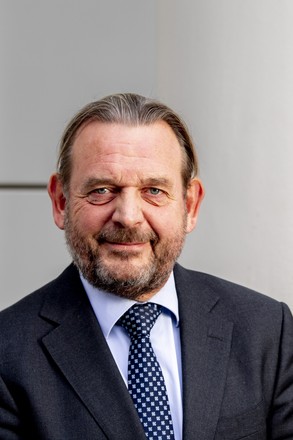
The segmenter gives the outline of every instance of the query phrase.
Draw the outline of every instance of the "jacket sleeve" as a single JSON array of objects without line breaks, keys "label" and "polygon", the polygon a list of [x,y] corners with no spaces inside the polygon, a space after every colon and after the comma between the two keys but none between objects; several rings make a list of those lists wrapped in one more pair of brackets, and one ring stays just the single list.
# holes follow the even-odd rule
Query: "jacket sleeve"
[{"label": "jacket sleeve", "polygon": [[270,439],[275,440],[293,440],[293,319],[289,308],[285,305],[283,305],[283,323],[280,336],[279,355],[278,369],[276,378],[274,396],[271,414],[269,418],[270,430]]},{"label": "jacket sleeve", "polygon": [[24,438],[20,434],[20,422],[16,405],[14,401],[1,376],[0,377],[0,439],[11,440],[20,440]]}]

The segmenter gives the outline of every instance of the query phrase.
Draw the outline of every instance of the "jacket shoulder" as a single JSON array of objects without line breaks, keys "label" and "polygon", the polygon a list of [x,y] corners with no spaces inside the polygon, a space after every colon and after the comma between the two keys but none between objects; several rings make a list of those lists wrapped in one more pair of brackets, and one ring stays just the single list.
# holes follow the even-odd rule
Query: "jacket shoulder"
[{"label": "jacket shoulder", "polygon": [[194,301],[199,304],[203,303],[220,312],[229,319],[234,321],[246,315],[248,320],[253,320],[254,317],[257,322],[263,319],[268,320],[276,318],[283,314],[283,311],[290,315],[289,309],[287,305],[262,293],[256,291],[252,289],[224,279],[208,274],[184,268],[176,264],[174,271],[178,290],[182,292],[182,296],[186,298],[189,296]]},{"label": "jacket shoulder", "polygon": [[27,324],[31,318],[34,318],[39,315],[40,311],[45,303],[54,303],[65,304],[70,301],[70,292],[74,290],[80,281],[77,269],[72,265],[70,265],[55,279],[46,284],[35,291],[27,295],[14,304],[8,307],[0,312],[0,329],[2,329],[2,334],[5,329],[9,330]]}]

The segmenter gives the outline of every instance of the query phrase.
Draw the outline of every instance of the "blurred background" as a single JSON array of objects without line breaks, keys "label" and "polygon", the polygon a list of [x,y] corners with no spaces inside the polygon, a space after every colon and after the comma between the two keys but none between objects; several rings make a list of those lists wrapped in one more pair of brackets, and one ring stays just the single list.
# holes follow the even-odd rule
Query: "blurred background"
[{"label": "blurred background", "polygon": [[0,309],[4,308],[58,275],[70,261],[64,242],[63,232],[54,225],[49,198],[45,189],[49,176],[55,169],[59,139],[66,124],[76,111],[85,104],[111,93],[130,91],[160,99],[181,114],[190,128],[197,147],[200,164],[200,173],[206,192],[197,229],[189,235],[180,262],[187,267],[214,274],[255,289],[287,303],[293,308],[293,78],[293,0],[110,0],[0,0],[0,277],[2,286],[0,294]]}]

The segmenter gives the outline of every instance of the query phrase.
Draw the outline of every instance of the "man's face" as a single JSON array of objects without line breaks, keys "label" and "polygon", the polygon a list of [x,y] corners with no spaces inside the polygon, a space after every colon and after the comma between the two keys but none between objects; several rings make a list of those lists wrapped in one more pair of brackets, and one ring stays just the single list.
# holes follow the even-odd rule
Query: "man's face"
[{"label": "man's face", "polygon": [[183,187],[182,178],[182,150],[171,128],[163,121],[146,126],[129,126],[118,124],[108,124],[95,121],[89,123],[79,131],[72,148],[72,173],[61,221],[55,211],[55,220],[58,226],[64,228],[68,245],[75,262],[87,280],[95,286],[124,297],[143,300],[148,298],[158,291],[166,281],[181,251],[186,233],[193,229],[195,222],[195,214],[202,194],[200,182],[196,180],[186,192]]}]

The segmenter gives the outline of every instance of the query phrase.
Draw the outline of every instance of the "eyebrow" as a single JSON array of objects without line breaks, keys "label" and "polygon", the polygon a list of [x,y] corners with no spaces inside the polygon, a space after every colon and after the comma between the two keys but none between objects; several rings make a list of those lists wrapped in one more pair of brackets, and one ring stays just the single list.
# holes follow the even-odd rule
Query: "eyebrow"
[{"label": "eyebrow", "polygon": [[154,186],[152,187],[161,186],[168,187],[168,188],[172,186],[170,180],[164,177],[148,177],[150,178],[142,179],[141,181],[142,185],[149,186]]}]

